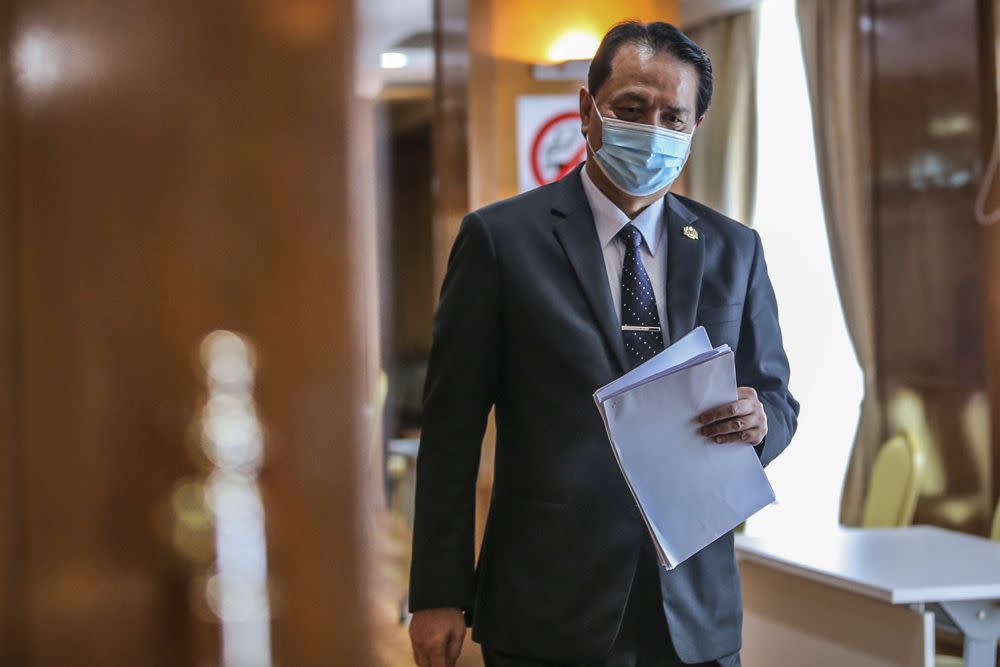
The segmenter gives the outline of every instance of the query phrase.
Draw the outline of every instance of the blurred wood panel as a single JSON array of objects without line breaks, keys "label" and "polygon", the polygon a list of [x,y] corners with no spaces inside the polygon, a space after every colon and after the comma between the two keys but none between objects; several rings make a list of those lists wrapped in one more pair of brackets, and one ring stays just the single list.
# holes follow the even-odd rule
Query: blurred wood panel
[{"label": "blurred wood panel", "polygon": [[437,286],[434,282],[432,181],[433,175],[433,155],[431,109],[429,99],[389,103],[391,135],[390,144],[391,155],[388,186],[390,211],[386,222],[389,239],[389,263],[381,273],[391,289],[389,312],[384,315],[387,335],[383,343],[385,365],[426,359],[430,349],[434,309],[437,299]]},{"label": "blurred wood panel", "polygon": [[[274,656],[281,665],[367,664],[359,543],[357,449],[363,432],[365,323],[360,276],[367,240],[352,226],[348,166],[351,126],[352,4],[330,0],[258,0],[248,3],[207,3],[190,0],[120,0],[83,6],[71,0],[13,1],[13,25],[4,50],[19,58],[11,140],[15,159],[3,185],[13,184],[11,229],[1,228],[4,254],[14,247],[17,261],[3,264],[0,309],[10,284],[17,286],[17,316],[3,319],[0,356],[15,336],[19,372],[4,373],[18,391],[23,569],[26,600],[21,664],[40,667],[198,664],[214,656],[197,655],[187,577],[155,535],[153,515],[178,478],[196,469],[185,450],[189,423],[202,398],[201,378],[194,357],[199,339],[217,327],[245,332],[257,346],[260,368],[256,395],[268,433],[268,463],[262,482],[267,506],[270,568],[275,580]],[[5,423],[3,454],[8,455],[12,442]]]},{"label": "blurred wood panel", "polygon": [[[874,137],[876,236],[878,279],[879,374],[883,395],[888,398],[901,389],[911,389],[920,397],[944,467],[945,496],[967,495],[973,511],[955,519],[955,528],[978,531],[984,529],[991,481],[978,474],[992,465],[982,433],[989,429],[988,417],[978,409],[986,394],[984,266],[981,233],[971,214],[982,167],[982,153],[990,138],[982,115],[984,71],[979,53],[979,0],[954,0],[916,3],[893,0],[872,0],[872,120]],[[923,500],[916,520],[940,523],[952,520],[937,512],[941,498]],[[934,57],[927,57],[928,44],[933,44]]]},{"label": "blurred wood panel", "polygon": [[469,0],[434,0],[434,29],[435,65],[433,125],[432,133],[434,174],[433,179],[433,253],[435,294],[442,283],[449,253],[461,220],[470,209],[469,133],[470,59],[469,6]]},{"label": "blurred wood panel", "polygon": [[[10,48],[1,48],[0,53],[0,574],[0,665],[18,665],[23,658],[22,649],[17,640],[23,629],[21,539],[21,503],[19,466],[17,384],[20,376],[18,358],[18,333],[16,329],[17,291],[15,264],[16,255],[15,214],[12,197],[14,156],[12,150],[11,133],[14,123],[12,94],[13,74]],[[0,44],[9,45],[12,13],[10,4],[3,4],[0,8]]]},{"label": "blurred wood panel", "polygon": [[[983,144],[990,140],[983,134],[980,94],[983,72],[979,62],[976,0],[961,0],[915,4],[889,0],[875,0],[873,17],[880,30],[875,32],[874,119],[877,142],[877,191],[880,257],[882,268],[881,326],[886,333],[880,350],[884,373],[918,379],[924,384],[982,387],[982,271],[978,231],[973,223],[972,206]],[[928,59],[920,45],[935,41],[936,58]],[[905,332],[920,332],[920,336],[903,336]]]},{"label": "blurred wood panel", "polygon": [[[988,503],[994,508],[1000,500],[1000,223],[981,228],[986,270],[984,281],[986,286],[986,354],[988,365],[987,371],[990,400],[992,471],[992,488]],[[983,26],[982,52],[985,72],[984,99],[984,126],[990,127],[985,136],[994,136],[994,145],[983,150],[984,165],[988,162],[990,152],[999,150],[995,136],[1000,126],[1000,88],[998,81],[1000,67],[1000,0],[984,0],[981,4],[981,14]],[[988,211],[1000,210],[1000,173],[994,173],[990,181],[983,184],[990,192],[986,207]]]}]

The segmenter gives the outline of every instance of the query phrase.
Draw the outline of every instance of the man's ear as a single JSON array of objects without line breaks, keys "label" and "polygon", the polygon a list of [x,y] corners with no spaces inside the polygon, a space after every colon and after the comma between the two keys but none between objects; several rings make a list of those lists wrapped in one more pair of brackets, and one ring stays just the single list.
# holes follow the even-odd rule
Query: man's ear
[{"label": "man's ear", "polygon": [[586,138],[589,128],[590,119],[592,115],[591,110],[594,102],[586,87],[581,87],[579,93],[579,105],[581,121],[581,132]]},{"label": "man's ear", "polygon": [[695,131],[698,129],[705,119],[706,115],[704,113],[696,122],[694,130]]}]

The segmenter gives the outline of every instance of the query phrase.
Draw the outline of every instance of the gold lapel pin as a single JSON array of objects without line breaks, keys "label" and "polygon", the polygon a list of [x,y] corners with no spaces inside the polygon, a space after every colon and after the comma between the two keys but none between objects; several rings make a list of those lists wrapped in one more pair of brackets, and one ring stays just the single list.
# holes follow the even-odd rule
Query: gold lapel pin
[{"label": "gold lapel pin", "polygon": [[686,226],[681,230],[686,238],[693,240],[699,240],[699,234],[697,230],[692,226]]}]

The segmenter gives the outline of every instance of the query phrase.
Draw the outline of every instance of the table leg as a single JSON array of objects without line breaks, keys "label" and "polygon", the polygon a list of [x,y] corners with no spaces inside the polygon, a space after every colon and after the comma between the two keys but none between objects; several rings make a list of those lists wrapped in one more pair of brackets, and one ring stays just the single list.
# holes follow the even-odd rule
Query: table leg
[{"label": "table leg", "polygon": [[985,640],[966,637],[964,643],[964,657],[963,662],[965,667],[995,667],[996,663],[996,638]]},{"label": "table leg", "polygon": [[1000,605],[994,601],[963,601],[959,602],[943,602],[935,604],[964,635],[964,667],[996,667],[996,659],[997,641],[1000,636]]}]

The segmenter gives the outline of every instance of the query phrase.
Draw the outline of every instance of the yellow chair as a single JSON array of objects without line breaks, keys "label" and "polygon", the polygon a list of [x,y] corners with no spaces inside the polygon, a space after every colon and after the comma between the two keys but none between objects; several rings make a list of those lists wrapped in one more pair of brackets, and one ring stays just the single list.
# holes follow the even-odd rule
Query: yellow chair
[{"label": "yellow chair", "polygon": [[935,667],[964,667],[964,661],[963,657],[947,655],[935,655]]},{"label": "yellow chair", "polygon": [[924,454],[906,431],[887,440],[880,449],[875,461],[862,515],[861,526],[866,528],[911,526],[919,494],[924,463]]},{"label": "yellow chair", "polygon": [[989,537],[991,540],[1000,542],[1000,501],[999,499],[994,512],[991,529]]},{"label": "yellow chair", "polygon": [[[907,432],[911,438],[923,451],[925,458],[919,493],[919,511],[922,522],[962,532],[974,532],[979,530],[984,517],[981,489],[989,485],[988,465],[976,465],[971,471],[963,471],[964,481],[970,490],[961,492],[948,486],[949,475],[943,450],[954,445],[978,456],[984,455],[990,449],[989,402],[985,392],[971,392],[961,400],[962,408],[958,414],[951,414],[952,408],[942,415],[942,406],[928,405],[919,393],[907,387],[901,387],[892,392],[886,402],[886,427],[891,433]],[[953,435],[957,442],[944,442],[938,429],[931,429],[931,421],[940,422],[939,426],[947,426],[957,416],[959,429]],[[929,410],[936,410],[934,415],[927,414]]]}]

